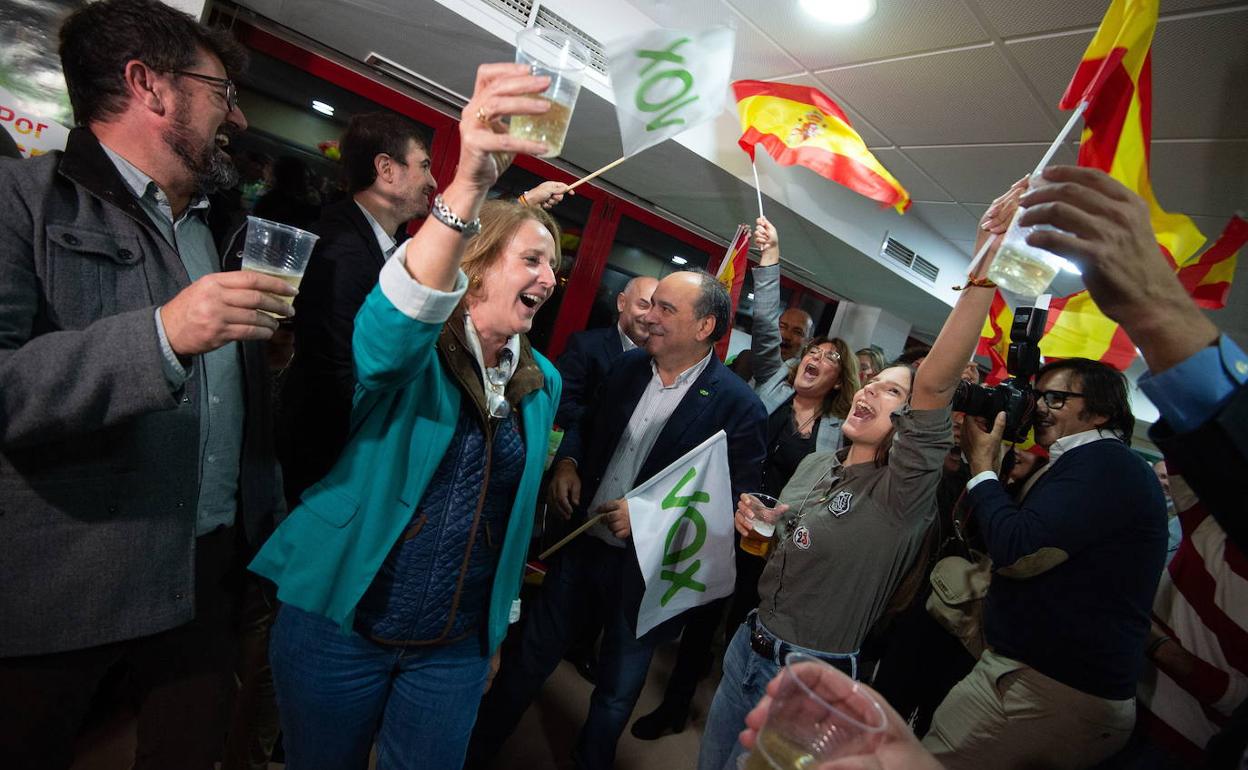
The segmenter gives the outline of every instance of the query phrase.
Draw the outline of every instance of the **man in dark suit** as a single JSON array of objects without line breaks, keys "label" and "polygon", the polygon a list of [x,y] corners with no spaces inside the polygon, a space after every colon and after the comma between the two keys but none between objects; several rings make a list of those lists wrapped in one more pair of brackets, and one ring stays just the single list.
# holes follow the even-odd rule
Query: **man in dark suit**
[{"label": "man in dark suit", "polygon": [[279,427],[279,447],[287,499],[293,508],[303,490],[320,479],[330,469],[346,442],[355,383],[352,344],[355,315],[377,281],[382,265],[398,246],[393,235],[410,219],[426,216],[437,183],[430,170],[429,150],[418,126],[395,113],[381,112],[353,116],[339,144],[350,195],[343,201],[326,207],[313,230],[321,236],[311,257],[295,305],[295,355],[283,385]]},{"label": "man in dark suit", "polygon": [[[727,433],[729,466],[734,497],[757,486],[765,450],[765,410],[752,391],[713,356],[713,344],[729,329],[730,302],[725,288],[706,272],[682,271],[660,280],[645,320],[650,334],[645,349],[624,353],[580,422],[569,429],[557,459],[552,483],[556,505],[567,514],[606,513],[606,518],[561,553],[544,580],[543,591],[529,614],[521,644],[509,654],[481,709],[470,752],[470,763],[485,763],[501,746],[564,653],[576,618],[591,604],[599,607],[605,619],[596,688],[572,758],[577,768],[611,768],[619,738],[641,691],[654,649],[659,643],[676,638],[688,613],[681,615],[636,638],[636,617],[645,587],[632,545],[626,493],[722,429]],[[732,516],[727,507],[716,515]]]},{"label": "man in dark suit", "polygon": [[156,0],[106,0],[77,9],[60,28],[61,59],[77,125],[63,151],[0,166],[0,401],[0,682],[0,768],[69,768],[75,740],[103,682],[124,679],[132,686],[138,724],[135,768],[211,769],[219,758],[225,730],[223,708],[231,682],[242,568],[283,510],[274,457],[263,340],[271,338],[279,318],[292,313],[282,300],[296,293],[284,281],[252,272],[223,272],[205,215],[209,191],[234,184],[234,169],[220,148],[226,135],[246,128],[234,85],[245,57],[235,40]]},{"label": "man in dark suit", "polygon": [[556,363],[563,378],[564,386],[555,423],[565,429],[578,421],[588,404],[604,381],[616,358],[624,352],[645,345],[648,335],[648,330],[643,320],[651,305],[651,299],[658,280],[648,276],[638,276],[631,279],[617,296],[618,321],[614,326],[585,330],[570,336],[565,349]]}]

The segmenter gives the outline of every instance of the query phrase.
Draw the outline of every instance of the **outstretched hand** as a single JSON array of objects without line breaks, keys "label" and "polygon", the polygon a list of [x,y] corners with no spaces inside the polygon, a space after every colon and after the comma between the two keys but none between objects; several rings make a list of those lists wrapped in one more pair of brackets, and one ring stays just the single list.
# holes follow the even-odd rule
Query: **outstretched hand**
[{"label": "outstretched hand", "polygon": [[459,126],[461,147],[456,179],[466,182],[479,191],[488,190],[509,165],[516,153],[539,155],[547,151],[545,144],[511,136],[502,120],[505,116],[542,114],[550,109],[551,102],[537,97],[549,85],[550,77],[532,75],[529,66],[522,64],[495,63],[481,65],[478,69],[473,95],[464,108]]}]

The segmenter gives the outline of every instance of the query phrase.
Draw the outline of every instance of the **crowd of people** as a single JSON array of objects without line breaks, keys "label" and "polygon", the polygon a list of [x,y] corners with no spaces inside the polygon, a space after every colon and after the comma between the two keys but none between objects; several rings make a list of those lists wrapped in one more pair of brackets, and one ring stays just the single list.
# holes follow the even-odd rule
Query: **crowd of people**
[{"label": "crowd of people", "polygon": [[[1248,767],[1248,604],[1242,596],[1248,486],[1248,357],[1194,305],[1156,245],[1145,202],[1099,170],[1054,166],[1039,190],[1016,184],[983,215],[976,246],[1003,232],[1021,206],[1032,243],[1075,261],[1096,303],[1132,336],[1149,368],[1139,385],[1161,412],[1150,435],[1163,452],[1167,487],[1130,446],[1135,425],[1124,375],[1099,361],[1048,361],[1035,378],[1034,448],[1004,442],[1005,419],[955,411],[962,381],[981,381],[972,356],[993,296],[987,251],[931,346],[887,363],[881,350],[815,334],[809,314],[780,304],[780,233],[758,219],[751,349],[729,368],[714,353],[732,323],[728,290],[703,270],[632,279],[617,298],[617,324],[576,333],[553,364],[525,336],[555,290],[562,260],[559,227],[548,212],[571,191],[548,182],[511,201],[490,193],[516,153],[541,154],[545,146],[508,135],[503,116],[542,114],[545,79],[516,64],[482,64],[460,125],[454,178],[434,180],[426,137],[407,120],[384,112],[353,117],[340,143],[348,197],[315,212],[262,197],[255,207],[320,235],[301,286],[230,266],[238,218],[218,215],[239,174],[224,145],[247,126],[234,85],[246,58],[233,38],[155,0],[101,0],[73,11],[60,30],[60,53],[76,121],[64,151],[0,165],[0,537],[0,767],[70,768],[83,726],[101,702],[125,703],[138,725],[133,768],[265,768],[279,736],[290,769],[397,768],[505,767],[506,742],[563,656],[579,649],[595,687],[568,762],[590,770],[612,768],[623,730],[650,741],[686,728],[698,681],[723,664],[701,737],[700,770],[733,770],[756,742],[788,653],[823,662],[815,694],[834,704],[853,691],[878,698],[888,723],[866,754],[826,764],[829,769]],[[761,494],[774,498],[775,531],[763,556],[737,549],[735,591],[637,634],[644,580],[634,548],[628,492],[722,430],[735,508],[710,512],[752,537]],[[600,518],[553,557],[535,598],[519,602],[541,506],[574,524]],[[632,721],[656,648],[680,640],[661,706]],[[951,607],[943,578],[949,557],[983,565],[984,590]],[[553,427],[564,435],[550,458]]]}]

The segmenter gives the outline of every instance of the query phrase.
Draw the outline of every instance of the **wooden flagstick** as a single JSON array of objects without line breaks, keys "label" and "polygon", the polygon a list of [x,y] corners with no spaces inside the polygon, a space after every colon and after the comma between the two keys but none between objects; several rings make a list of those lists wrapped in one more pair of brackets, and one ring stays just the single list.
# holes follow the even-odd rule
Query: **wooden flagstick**
[{"label": "wooden flagstick", "polygon": [[578,180],[569,186],[568,190],[571,190],[593,179],[623,163],[629,156],[624,156]]},{"label": "wooden flagstick", "polygon": [[760,218],[764,217],[762,200],[761,195],[761,188],[755,162],[752,157],[751,164],[754,178]]},{"label": "wooden flagstick", "polygon": [[582,525],[577,528],[558,542],[540,554],[538,558],[543,561],[600,521],[606,515],[605,513],[596,515],[590,518]]}]

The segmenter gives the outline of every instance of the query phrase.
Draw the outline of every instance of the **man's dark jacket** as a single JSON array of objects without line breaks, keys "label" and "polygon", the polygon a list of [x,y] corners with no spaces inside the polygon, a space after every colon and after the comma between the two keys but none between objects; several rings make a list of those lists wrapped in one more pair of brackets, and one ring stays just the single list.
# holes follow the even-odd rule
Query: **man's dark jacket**
[{"label": "man's dark jacket", "polygon": [[295,357],[282,385],[279,419],[279,455],[282,461],[287,499],[293,509],[301,493],[327,473],[346,445],[355,383],[352,344],[355,316],[377,281],[385,259],[370,224],[352,197],[325,208],[314,230],[320,237],[311,256],[295,305]]},{"label": "man's dark jacket", "polygon": [[[758,489],[765,452],[766,411],[754,391],[713,355],[702,373],[696,378],[668,420],[629,489],[650,478],[722,429],[726,432],[733,503],[724,514],[730,516],[740,494]],[[603,479],[604,473],[653,374],[651,356],[642,348],[623,353],[616,361],[612,373],[584,413],[581,421],[567,430],[556,460],[568,457],[575,459],[582,484],[580,498],[583,507],[575,513],[582,518]],[[635,557],[628,560],[632,574],[625,579],[623,600],[634,617],[644,591],[644,583]]]},{"label": "man's dark jacket", "polygon": [[[20,161],[0,160],[0,419],[0,657],[65,651],[138,637],[173,628],[192,619],[202,398],[198,376],[174,390],[164,374],[154,311],[190,283],[177,252],[150,221],[95,138],[85,129],[73,130],[64,151]],[[239,483],[239,519],[250,546],[259,546],[284,508],[276,479],[265,355],[259,343],[243,343],[241,349],[246,411]]]},{"label": "man's dark jacket", "polygon": [[570,336],[565,349],[556,363],[563,380],[563,389],[555,424],[566,429],[579,421],[588,404],[592,401],[607,378],[614,362],[624,352],[618,328],[615,324],[608,327],[585,330]]}]

